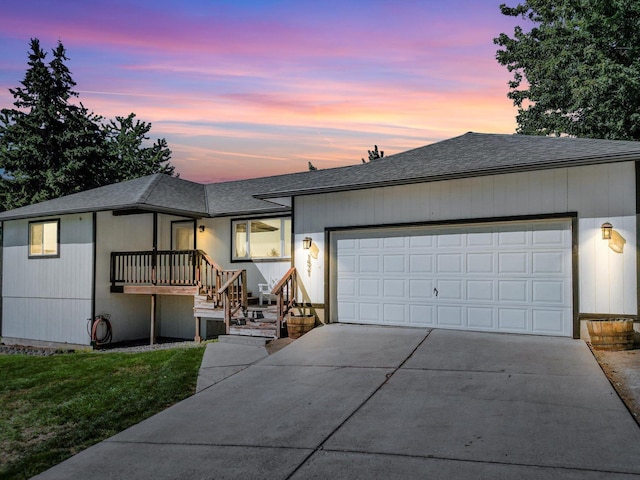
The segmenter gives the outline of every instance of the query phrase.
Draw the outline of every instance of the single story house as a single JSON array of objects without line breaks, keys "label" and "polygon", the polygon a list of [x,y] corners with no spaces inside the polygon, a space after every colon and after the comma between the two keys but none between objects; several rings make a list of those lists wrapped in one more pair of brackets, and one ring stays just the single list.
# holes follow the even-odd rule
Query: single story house
[{"label": "single story house", "polygon": [[[582,319],[623,316],[638,320],[638,193],[640,142],[471,133],[359,165],[247,180],[204,185],[161,175],[152,175],[1,213],[2,231],[2,336],[5,343],[90,345],[86,321],[100,314],[110,314],[114,341],[148,337],[151,311],[151,335],[192,338],[219,332],[213,313],[207,316],[203,302],[213,302],[210,311],[238,304],[237,312],[246,311],[248,292],[275,292],[281,305],[292,299],[311,307],[321,321],[446,328],[572,337],[580,338]],[[284,284],[291,288],[282,302]],[[215,299],[221,288],[228,297]]]}]

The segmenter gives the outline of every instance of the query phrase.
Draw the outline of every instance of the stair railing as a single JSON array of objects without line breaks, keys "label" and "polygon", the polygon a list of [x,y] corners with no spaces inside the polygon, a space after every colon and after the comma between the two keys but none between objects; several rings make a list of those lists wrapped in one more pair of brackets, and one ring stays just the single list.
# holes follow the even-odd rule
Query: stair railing
[{"label": "stair railing", "polygon": [[231,318],[240,310],[246,311],[247,307],[246,270],[237,270],[230,276],[226,282],[221,285],[219,291],[224,309],[224,318],[226,333],[230,333]]},{"label": "stair railing", "polygon": [[287,314],[297,305],[296,301],[296,297],[298,289],[297,278],[297,272],[295,267],[291,267],[282,278],[274,287],[271,293],[277,297],[277,331],[279,336],[281,331],[282,325]]}]

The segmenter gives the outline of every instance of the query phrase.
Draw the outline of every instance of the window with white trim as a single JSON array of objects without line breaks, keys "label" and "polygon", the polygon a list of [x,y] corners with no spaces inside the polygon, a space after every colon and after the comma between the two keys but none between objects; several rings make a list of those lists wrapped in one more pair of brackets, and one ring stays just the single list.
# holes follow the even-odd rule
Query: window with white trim
[{"label": "window with white trim", "polygon": [[270,260],[287,259],[291,257],[291,217],[276,217],[272,218],[246,219],[232,221],[232,260]]},{"label": "window with white trim", "polygon": [[59,256],[59,220],[48,220],[48,221],[29,222],[29,257],[54,257]]}]

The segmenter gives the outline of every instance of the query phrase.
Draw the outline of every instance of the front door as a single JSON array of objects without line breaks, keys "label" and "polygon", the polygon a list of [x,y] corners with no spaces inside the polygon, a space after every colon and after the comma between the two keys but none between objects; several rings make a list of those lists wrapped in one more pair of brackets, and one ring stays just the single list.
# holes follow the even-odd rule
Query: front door
[{"label": "front door", "polygon": [[194,250],[196,246],[195,243],[195,220],[188,220],[186,221],[175,221],[171,223],[171,250],[175,250],[179,251],[186,250]]}]

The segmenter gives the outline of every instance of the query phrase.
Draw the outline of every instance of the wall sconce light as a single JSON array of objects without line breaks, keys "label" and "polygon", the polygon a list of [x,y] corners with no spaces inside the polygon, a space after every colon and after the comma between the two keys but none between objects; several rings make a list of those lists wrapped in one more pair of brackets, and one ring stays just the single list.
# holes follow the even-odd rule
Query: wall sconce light
[{"label": "wall sconce light", "polygon": [[311,247],[312,242],[312,238],[308,237],[305,237],[302,242],[303,248],[305,250],[309,250]]},{"label": "wall sconce light", "polygon": [[199,227],[199,231],[202,232],[206,231],[205,230],[205,225],[200,225]]},{"label": "wall sconce light", "polygon": [[609,240],[612,238],[612,234],[613,228],[612,224],[608,222],[606,222],[601,225],[602,237],[603,240]]}]

